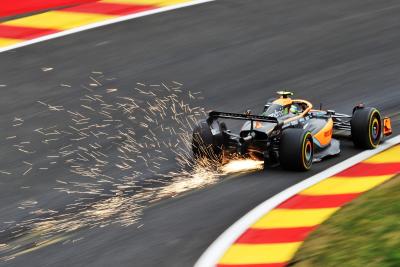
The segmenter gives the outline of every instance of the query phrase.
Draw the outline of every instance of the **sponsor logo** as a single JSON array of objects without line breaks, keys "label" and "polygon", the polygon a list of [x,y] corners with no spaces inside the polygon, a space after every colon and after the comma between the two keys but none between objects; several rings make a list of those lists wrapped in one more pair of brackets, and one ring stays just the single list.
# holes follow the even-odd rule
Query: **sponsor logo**
[{"label": "sponsor logo", "polygon": [[329,130],[324,132],[324,136],[327,137],[331,136],[332,134],[332,129]]}]

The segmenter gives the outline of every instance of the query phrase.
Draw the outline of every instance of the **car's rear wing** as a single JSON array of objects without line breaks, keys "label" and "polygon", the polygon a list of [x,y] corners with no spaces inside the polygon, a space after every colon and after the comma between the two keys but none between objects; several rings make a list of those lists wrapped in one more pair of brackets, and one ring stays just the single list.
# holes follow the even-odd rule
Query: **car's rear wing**
[{"label": "car's rear wing", "polygon": [[256,121],[274,123],[279,124],[279,122],[277,118],[273,117],[257,115],[248,114],[232,113],[225,112],[211,111],[210,113],[209,111],[209,116],[211,119],[218,118],[233,119],[237,120]]}]

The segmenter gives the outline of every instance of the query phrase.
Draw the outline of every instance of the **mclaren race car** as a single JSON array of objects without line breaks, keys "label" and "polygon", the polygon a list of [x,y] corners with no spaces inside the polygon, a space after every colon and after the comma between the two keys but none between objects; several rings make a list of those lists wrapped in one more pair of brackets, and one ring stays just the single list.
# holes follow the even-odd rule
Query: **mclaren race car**
[{"label": "mclaren race car", "polygon": [[[355,106],[351,115],[337,113],[333,110],[314,110],[311,103],[305,100],[289,98],[294,94],[290,92],[280,91],[278,98],[266,104],[263,111],[260,115],[253,115],[250,110],[242,114],[212,111],[207,119],[198,122],[193,131],[192,148],[194,157],[212,159],[222,162],[231,157],[247,157],[264,161],[264,167],[280,165],[285,169],[304,171],[310,169],[313,162],[319,161],[326,157],[340,154],[340,142],[333,137],[340,131],[348,132],[352,139],[355,146],[364,149],[372,149],[377,147],[384,136],[392,134],[390,119],[382,116],[376,108],[366,107],[362,104]],[[223,119],[240,120],[244,121],[239,133],[234,133],[228,130]]]}]

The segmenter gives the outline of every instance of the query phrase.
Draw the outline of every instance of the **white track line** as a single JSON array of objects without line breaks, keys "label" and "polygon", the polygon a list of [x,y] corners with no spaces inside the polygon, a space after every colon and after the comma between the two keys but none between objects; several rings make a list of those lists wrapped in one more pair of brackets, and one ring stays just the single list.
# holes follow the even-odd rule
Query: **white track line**
[{"label": "white track line", "polygon": [[261,217],[286,200],[298,193],[317,183],[334,175],[358,163],[395,145],[400,143],[400,135],[397,136],[386,141],[376,149],[362,152],[332,167],[288,188],[260,204],[237,221],[218,237],[207,249],[198,260],[195,265],[195,267],[207,267],[216,266],[219,260],[230,246],[252,225]]},{"label": "white track line", "polygon": [[0,53],[3,52],[30,45],[41,42],[60,37],[83,31],[104,26],[129,20],[137,18],[155,14],[177,9],[209,2],[216,1],[214,0],[194,0],[189,2],[185,3],[168,6],[163,7],[150,10],[128,15],[118,17],[106,20],[67,30],[44,36],[23,42],[18,43],[14,45],[8,46],[0,49]]}]

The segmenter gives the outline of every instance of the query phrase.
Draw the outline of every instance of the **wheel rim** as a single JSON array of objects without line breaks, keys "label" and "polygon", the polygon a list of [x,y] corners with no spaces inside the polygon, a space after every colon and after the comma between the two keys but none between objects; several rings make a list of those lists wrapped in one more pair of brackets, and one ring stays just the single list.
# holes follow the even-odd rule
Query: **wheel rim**
[{"label": "wheel rim", "polygon": [[371,125],[370,129],[370,133],[373,144],[375,144],[379,141],[380,135],[379,137],[380,131],[380,129],[379,120],[375,117],[372,122]]},{"label": "wheel rim", "polygon": [[312,143],[310,139],[309,138],[305,140],[307,141],[306,142],[304,148],[304,162],[306,167],[309,167],[311,165],[312,161],[313,151],[312,147]]},{"label": "wheel rim", "polygon": [[308,162],[310,160],[312,155],[311,142],[308,140],[306,144],[305,153],[305,157]]}]

